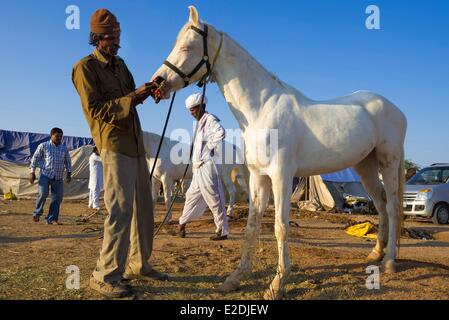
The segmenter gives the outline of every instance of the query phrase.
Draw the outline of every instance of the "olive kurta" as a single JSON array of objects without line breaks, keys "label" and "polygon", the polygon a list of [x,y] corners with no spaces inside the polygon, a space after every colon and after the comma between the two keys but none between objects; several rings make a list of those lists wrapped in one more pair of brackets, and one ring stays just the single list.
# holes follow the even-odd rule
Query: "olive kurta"
[{"label": "olive kurta", "polygon": [[132,157],[145,155],[140,122],[136,109],[130,97],[125,96],[135,90],[135,82],[124,61],[117,56],[109,63],[97,49],[92,54],[82,59],[73,67],[72,80],[80,96],[84,114],[91,131],[94,141],[99,151],[105,149]]}]

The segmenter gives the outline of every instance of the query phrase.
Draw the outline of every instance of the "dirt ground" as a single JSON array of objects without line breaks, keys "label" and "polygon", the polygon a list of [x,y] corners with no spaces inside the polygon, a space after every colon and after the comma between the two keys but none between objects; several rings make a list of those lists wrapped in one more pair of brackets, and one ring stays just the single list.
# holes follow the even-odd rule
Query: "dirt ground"
[{"label": "dirt ground", "polygon": [[[366,257],[374,245],[374,241],[350,236],[344,233],[344,225],[351,219],[359,221],[369,220],[376,222],[377,216],[361,216],[340,214],[300,212],[292,208],[290,218],[292,222],[289,245],[292,269],[286,289],[286,299],[449,299],[449,226],[436,226],[429,222],[406,221],[404,226],[431,232],[435,240],[417,240],[403,237],[397,274],[392,275],[380,274],[380,290],[367,290],[366,285]],[[36,223],[31,220],[34,204],[32,200],[0,201],[0,299],[103,299],[103,297],[88,288],[89,276],[94,268],[101,242],[101,231],[104,215],[98,215],[85,224],[76,221],[88,214],[87,201],[64,201],[61,210],[62,226],[46,225],[43,221]],[[175,225],[164,228],[155,240],[152,262],[155,268],[171,275],[171,280],[167,282],[132,280],[136,293],[131,299],[260,299],[275,273],[277,262],[277,247],[274,235],[274,212],[271,206],[264,215],[262,232],[258,245],[253,273],[243,282],[239,291],[224,295],[216,289],[235,268],[239,261],[246,219],[243,217],[230,221],[231,234],[229,240],[218,242],[208,240],[215,228],[210,212],[205,214],[203,219],[188,225],[186,238],[182,239],[171,235],[176,229]],[[80,268],[81,281],[80,290],[66,290],[66,267],[74,264]],[[161,222],[164,212],[164,206],[157,204],[156,223]],[[178,218],[183,203],[175,204],[174,218]],[[246,213],[247,209],[241,206],[236,213]]]}]

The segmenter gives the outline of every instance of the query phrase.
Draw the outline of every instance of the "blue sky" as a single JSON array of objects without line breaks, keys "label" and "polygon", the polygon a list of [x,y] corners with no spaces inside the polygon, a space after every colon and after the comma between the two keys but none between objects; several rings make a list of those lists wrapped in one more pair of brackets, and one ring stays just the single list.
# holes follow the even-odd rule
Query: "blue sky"
[{"label": "blue sky", "polygon": [[[424,166],[433,162],[449,162],[449,130],[447,125],[449,117],[449,0],[412,1],[398,0],[367,1],[351,0],[279,1],[195,0],[135,1],[53,0],[19,1],[0,3],[0,25],[2,46],[0,52],[0,129],[46,133],[54,126],[62,127],[67,135],[86,136],[90,134],[81,110],[79,99],[71,83],[71,69],[74,63],[91,52],[88,40],[90,14],[97,8],[106,7],[116,14],[122,25],[122,48],[119,54],[125,59],[138,85],[148,80],[169,53],[179,30],[188,19],[187,5],[194,4],[198,9],[202,19],[231,35],[269,70],[313,99],[331,99],[361,89],[374,91],[383,95],[396,104],[407,115],[406,157]],[[149,101],[138,107],[143,130],[161,133],[168,105],[168,101],[157,105]],[[225,128],[238,128],[237,124],[215,84],[209,87],[209,110],[220,118]],[[192,121],[182,103],[188,94],[198,91],[195,86],[179,92],[168,131],[178,128],[192,129]],[[381,30],[368,30],[365,26],[365,8],[371,4],[378,5],[381,15]],[[77,5],[81,12],[81,30],[66,30],[67,5]]]}]

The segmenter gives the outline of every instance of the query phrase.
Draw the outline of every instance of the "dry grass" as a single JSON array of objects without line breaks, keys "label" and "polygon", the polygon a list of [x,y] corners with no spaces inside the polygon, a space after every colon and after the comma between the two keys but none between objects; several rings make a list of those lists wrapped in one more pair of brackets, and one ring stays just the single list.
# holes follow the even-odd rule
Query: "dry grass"
[{"label": "dry grass", "polygon": [[[298,223],[300,227],[291,227],[289,245],[292,269],[286,289],[286,299],[449,299],[449,260],[447,256],[449,244],[449,226],[435,226],[429,223],[407,222],[406,225],[427,230],[437,239],[429,242],[404,238],[398,274],[381,276],[381,290],[368,290],[365,286],[367,264],[364,259],[375,243],[366,240],[347,236],[342,229],[350,219],[367,221],[366,216],[349,216],[342,214],[315,214],[293,210],[290,219]],[[42,223],[32,223],[31,218],[34,202],[25,200],[12,202],[4,201],[0,202],[0,299],[104,299],[88,288],[88,279],[95,265],[101,243],[101,232],[89,232],[85,228],[101,229],[103,216],[96,216],[85,225],[77,222],[80,216],[88,214],[86,201],[63,202],[61,219],[65,224],[61,226],[48,226]],[[263,293],[275,275],[278,260],[277,245],[273,232],[274,208],[269,208],[263,219],[262,232],[257,247],[253,272],[242,283],[239,291],[224,295],[218,292],[217,288],[238,265],[246,220],[247,207],[239,207],[240,218],[230,221],[231,231],[230,239],[222,242],[211,242],[208,237],[214,232],[213,220],[208,212],[202,219],[187,226],[187,238],[183,239],[170,235],[176,230],[176,226],[165,227],[155,241],[152,262],[157,269],[170,274],[172,281],[164,282],[134,280],[135,294],[131,299],[262,299]],[[80,290],[68,290],[65,286],[67,276],[65,268],[70,265],[76,265],[80,268],[81,286]],[[175,204],[174,218],[179,216],[183,204]],[[163,206],[158,206],[156,221],[162,220]],[[376,216],[369,216],[370,221],[377,222]]]}]

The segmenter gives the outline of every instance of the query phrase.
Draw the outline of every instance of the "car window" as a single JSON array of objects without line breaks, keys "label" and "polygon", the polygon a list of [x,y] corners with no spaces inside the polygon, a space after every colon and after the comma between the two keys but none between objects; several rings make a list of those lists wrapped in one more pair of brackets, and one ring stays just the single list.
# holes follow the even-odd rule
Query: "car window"
[{"label": "car window", "polygon": [[443,183],[447,183],[449,179],[449,169],[445,170],[443,170],[443,174],[442,177]]},{"label": "car window", "polygon": [[429,185],[442,184],[447,182],[449,178],[449,168],[435,168],[429,167],[421,170],[407,182],[407,185]]}]

